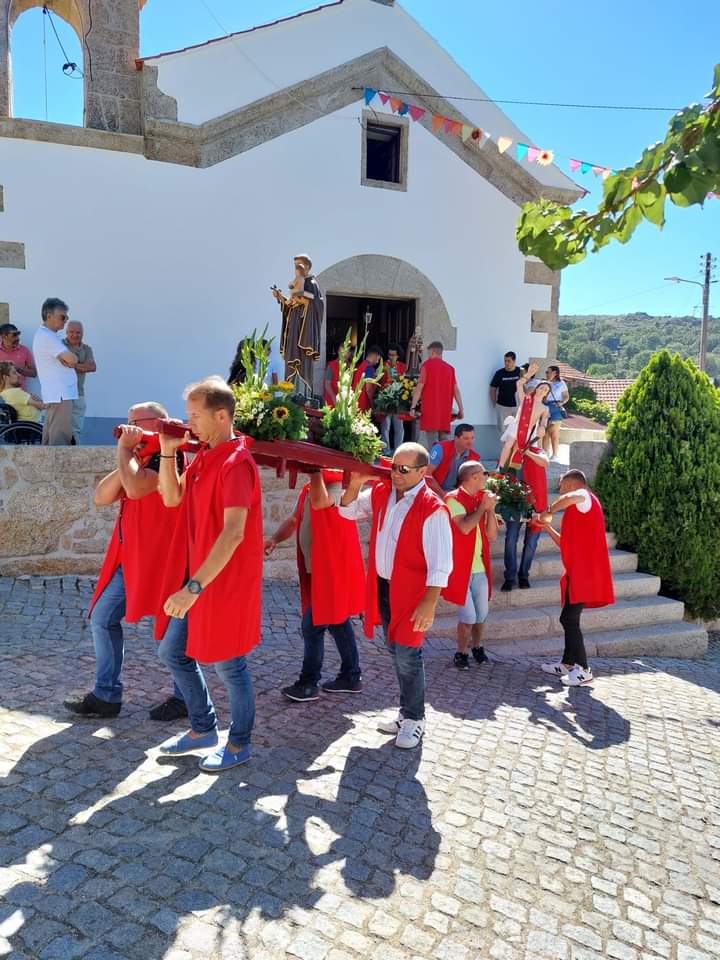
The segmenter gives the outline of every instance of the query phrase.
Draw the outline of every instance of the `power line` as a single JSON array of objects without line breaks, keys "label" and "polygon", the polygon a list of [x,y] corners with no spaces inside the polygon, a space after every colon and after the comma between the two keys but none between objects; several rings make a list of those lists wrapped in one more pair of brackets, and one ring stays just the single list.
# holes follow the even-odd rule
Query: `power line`
[{"label": "power line", "polygon": [[[438,94],[429,94],[423,91],[404,91],[390,90],[383,88],[384,93],[405,97],[421,97],[427,99],[441,99],[474,102],[534,106],[558,108],[608,110],[649,111],[666,112],[676,112],[683,108],[677,107],[649,106],[645,105],[590,104],[570,103],[491,98],[485,97],[468,97]],[[358,87],[352,89],[360,90],[364,88]]]},{"label": "power line", "polygon": [[603,306],[622,301],[653,292],[673,286],[673,283],[664,283],[664,284],[636,292],[617,298],[615,298],[584,308],[587,312],[595,310]]}]

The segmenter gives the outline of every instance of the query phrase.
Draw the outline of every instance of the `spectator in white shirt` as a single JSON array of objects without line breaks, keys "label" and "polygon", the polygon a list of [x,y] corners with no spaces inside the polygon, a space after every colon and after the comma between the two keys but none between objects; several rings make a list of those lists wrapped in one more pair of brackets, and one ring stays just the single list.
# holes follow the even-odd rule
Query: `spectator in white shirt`
[{"label": "spectator in white shirt", "polygon": [[378,730],[396,735],[396,746],[407,749],[417,746],[425,730],[425,680],[422,653],[424,634],[432,625],[441,590],[447,585],[453,562],[452,541],[449,513],[443,502],[424,481],[428,463],[428,450],[416,443],[403,443],[396,450],[392,461],[391,484],[377,482],[361,492],[366,476],[354,473],[341,501],[340,515],[353,520],[373,517],[368,564],[368,587],[365,618],[366,635],[372,636],[374,625],[382,622],[388,647],[393,659],[400,689],[400,708],[397,718],[379,723]]},{"label": "spectator in white shirt", "polygon": [[97,369],[92,347],[83,341],[84,331],[83,324],[78,321],[68,321],[66,329],[66,336],[63,342],[75,355],[78,361],[75,370],[77,377],[78,398],[73,401],[73,437],[76,444],[80,443],[85,418],[86,404],[84,389],[86,373],[95,373]]},{"label": "spectator in white shirt", "polygon": [[77,376],[75,370],[78,360],[75,354],[64,345],[60,333],[68,318],[68,308],[64,301],[57,298],[49,298],[41,305],[42,325],[35,333],[33,341],[33,352],[40,382],[42,399],[46,406],[42,445],[70,445],[73,441],[72,421],[73,403],[78,397]]}]

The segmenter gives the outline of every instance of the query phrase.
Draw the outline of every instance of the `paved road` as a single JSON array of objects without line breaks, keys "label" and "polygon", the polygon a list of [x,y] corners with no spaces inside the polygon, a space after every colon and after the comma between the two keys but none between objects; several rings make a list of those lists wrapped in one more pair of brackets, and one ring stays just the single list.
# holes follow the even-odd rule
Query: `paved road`
[{"label": "paved road", "polygon": [[[300,664],[296,594],[284,584],[268,585],[264,645],[251,658],[259,703],[254,759],[245,767],[216,778],[198,772],[194,758],[159,759],[155,745],[174,729],[147,720],[147,707],[170,690],[145,624],[129,632],[125,707],[115,721],[69,721],[60,704],[68,692],[87,690],[93,667],[89,634],[81,621],[90,585],[88,581],[0,580],[1,771],[5,776],[0,794],[0,955],[15,958],[110,960],[284,960],[488,960],[651,960],[712,960],[720,954],[720,657],[700,661],[597,661],[595,687],[562,692],[529,661],[496,662],[458,675],[439,641],[426,651],[430,710],[423,749],[402,753],[374,729],[377,716],[397,704],[384,650],[363,641],[364,694],[298,706],[282,702],[277,687],[292,679]],[[228,708],[213,676],[223,718]],[[338,661],[329,650],[328,675]]]}]

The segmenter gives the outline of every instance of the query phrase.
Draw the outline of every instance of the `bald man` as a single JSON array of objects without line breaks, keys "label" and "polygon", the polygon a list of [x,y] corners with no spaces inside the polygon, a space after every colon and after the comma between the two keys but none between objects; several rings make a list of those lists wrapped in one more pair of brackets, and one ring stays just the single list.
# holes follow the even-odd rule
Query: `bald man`
[{"label": "bald man", "polygon": [[68,321],[66,328],[66,336],[63,342],[77,358],[78,362],[74,369],[77,375],[77,387],[78,397],[72,403],[72,431],[75,444],[79,444],[84,424],[86,405],[84,390],[86,374],[96,372],[97,368],[92,348],[87,344],[83,342],[84,329],[82,324],[78,321]]}]

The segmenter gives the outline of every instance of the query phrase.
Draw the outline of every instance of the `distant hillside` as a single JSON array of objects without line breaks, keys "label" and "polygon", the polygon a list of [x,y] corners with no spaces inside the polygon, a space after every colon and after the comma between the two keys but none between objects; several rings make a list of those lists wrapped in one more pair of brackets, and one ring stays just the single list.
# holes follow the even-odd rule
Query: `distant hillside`
[{"label": "distant hillside", "polygon": [[[700,320],[694,317],[653,317],[643,312],[621,315],[560,316],[559,324],[558,359],[595,377],[606,379],[634,378],[645,365],[652,354],[663,347],[697,362],[699,354]],[[711,377],[720,377],[720,318],[711,316],[709,325],[707,371]]]}]

